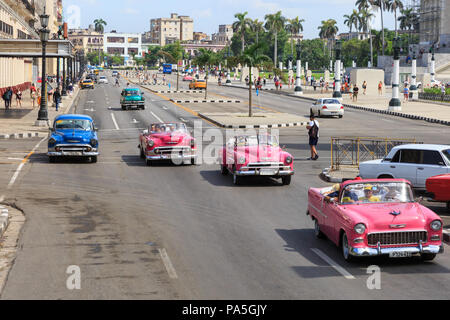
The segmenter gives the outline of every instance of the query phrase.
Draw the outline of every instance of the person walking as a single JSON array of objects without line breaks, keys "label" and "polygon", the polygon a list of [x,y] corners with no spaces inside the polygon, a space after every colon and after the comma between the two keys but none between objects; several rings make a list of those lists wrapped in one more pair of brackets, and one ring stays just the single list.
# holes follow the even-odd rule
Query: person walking
[{"label": "person walking", "polygon": [[349,96],[352,101],[353,99],[353,88],[352,84],[350,84],[349,89]]},{"label": "person walking", "polygon": [[409,89],[407,83],[404,87],[403,91],[404,95],[404,102],[408,102],[409,96]]},{"label": "person walking", "polygon": [[34,110],[35,106],[37,97],[37,93],[36,90],[31,90],[30,88],[30,92],[32,104],[32,107]]},{"label": "person walking", "polygon": [[363,94],[366,95],[367,83],[368,82],[364,81],[362,86],[363,90]]},{"label": "person walking", "polygon": [[61,103],[61,94],[58,87],[57,89],[56,87],[56,89],[53,96],[54,101],[56,109],[56,111],[58,111],[60,103]]},{"label": "person walking", "polygon": [[320,157],[319,156],[317,152],[316,147],[318,143],[319,135],[319,124],[314,115],[310,115],[310,122],[306,127],[307,131],[308,129],[309,143],[311,153],[311,157],[306,160],[316,160]]},{"label": "person walking", "polygon": [[13,93],[11,87],[8,87],[8,88],[4,93],[2,97],[5,102],[5,110],[9,110],[11,106],[11,102]]},{"label": "person walking", "polygon": [[21,104],[22,97],[22,93],[19,88],[18,90],[17,88],[16,94],[15,92],[16,98],[16,106],[18,109],[20,105],[20,109],[22,106],[22,102]]},{"label": "person walking", "polygon": [[441,98],[443,102],[446,94],[446,88],[444,84],[442,84],[441,87]]},{"label": "person walking", "polygon": [[383,84],[381,80],[378,85],[378,92],[379,96],[382,96],[382,90]]},{"label": "person walking", "polygon": [[357,100],[359,89],[356,83],[353,88],[353,101],[357,101]]}]

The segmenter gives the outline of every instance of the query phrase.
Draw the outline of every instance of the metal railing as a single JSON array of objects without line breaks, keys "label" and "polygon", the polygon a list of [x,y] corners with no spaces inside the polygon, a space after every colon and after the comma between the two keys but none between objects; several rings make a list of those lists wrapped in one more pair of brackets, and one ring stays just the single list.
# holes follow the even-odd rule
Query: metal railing
[{"label": "metal railing", "polygon": [[331,137],[331,170],[338,170],[342,166],[358,167],[361,162],[372,160],[385,158],[394,146],[405,144],[412,144],[419,143],[414,139],[395,139],[387,138],[365,137]]}]

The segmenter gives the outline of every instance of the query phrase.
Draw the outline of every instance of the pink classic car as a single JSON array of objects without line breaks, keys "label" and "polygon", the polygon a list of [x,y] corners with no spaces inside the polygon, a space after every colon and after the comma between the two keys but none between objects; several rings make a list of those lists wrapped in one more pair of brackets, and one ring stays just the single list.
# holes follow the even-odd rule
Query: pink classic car
[{"label": "pink classic car", "polygon": [[410,183],[402,179],[375,179],[373,180],[351,180],[335,186],[326,188],[310,188],[308,192],[308,213],[314,221],[316,237],[320,238],[325,235],[338,246],[342,248],[342,253],[345,260],[349,261],[356,257],[386,255],[392,258],[409,257],[413,255],[420,255],[423,260],[433,260],[437,254],[443,252],[442,235],[442,221],[439,216],[414,200]]},{"label": "pink classic car", "polygon": [[184,81],[192,81],[193,79],[194,78],[190,75],[186,75],[181,79]]},{"label": "pink classic car", "polygon": [[156,123],[150,125],[148,129],[143,131],[140,135],[138,148],[140,149],[140,154],[141,158],[146,160],[146,165],[151,165],[153,161],[160,160],[171,160],[176,164],[181,164],[188,161],[192,164],[196,164],[196,144],[194,139],[189,133],[184,123]]},{"label": "pink classic car", "polygon": [[223,148],[220,155],[221,163],[221,171],[224,176],[230,173],[233,175],[233,183],[236,185],[240,183],[243,176],[269,176],[282,179],[283,185],[289,185],[291,181],[291,177],[294,173],[293,164],[293,158],[289,153],[282,150],[279,146],[277,137],[266,134],[260,134],[256,135],[244,135],[236,136],[230,139]]}]

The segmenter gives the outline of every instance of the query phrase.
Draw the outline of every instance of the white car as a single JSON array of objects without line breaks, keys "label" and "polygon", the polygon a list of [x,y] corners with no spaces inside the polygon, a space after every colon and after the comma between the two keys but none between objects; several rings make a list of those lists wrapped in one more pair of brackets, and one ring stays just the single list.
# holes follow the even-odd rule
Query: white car
[{"label": "white car", "polygon": [[340,118],[342,118],[344,114],[344,107],[340,101],[338,99],[334,98],[320,98],[322,99],[318,99],[315,103],[313,103],[310,109],[310,114],[316,116],[320,117],[323,116],[337,116]]},{"label": "white car", "polygon": [[381,159],[363,162],[359,166],[359,175],[364,179],[391,178],[401,178],[410,181],[414,188],[419,189],[426,189],[426,179],[433,176],[450,173],[450,145],[418,144],[408,144],[394,147],[385,159]]},{"label": "white car", "polygon": [[98,81],[99,85],[101,83],[108,84],[108,81],[106,77],[104,76],[100,76]]}]

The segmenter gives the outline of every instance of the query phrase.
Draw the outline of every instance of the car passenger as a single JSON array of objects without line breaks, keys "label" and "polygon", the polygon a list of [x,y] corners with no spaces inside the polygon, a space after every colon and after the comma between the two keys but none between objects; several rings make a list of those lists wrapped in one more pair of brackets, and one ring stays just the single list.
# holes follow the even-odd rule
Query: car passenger
[{"label": "car passenger", "polygon": [[379,202],[381,201],[379,197],[373,195],[374,187],[370,186],[366,186],[364,189],[364,197],[360,198],[359,197],[359,201],[368,202]]},{"label": "car passenger", "polygon": [[338,196],[339,196],[340,186],[340,184],[337,184],[333,185],[330,191],[324,193],[324,199],[327,203],[328,202],[336,201]]}]

